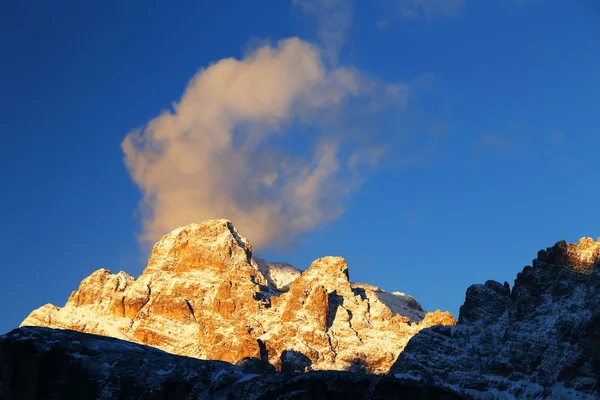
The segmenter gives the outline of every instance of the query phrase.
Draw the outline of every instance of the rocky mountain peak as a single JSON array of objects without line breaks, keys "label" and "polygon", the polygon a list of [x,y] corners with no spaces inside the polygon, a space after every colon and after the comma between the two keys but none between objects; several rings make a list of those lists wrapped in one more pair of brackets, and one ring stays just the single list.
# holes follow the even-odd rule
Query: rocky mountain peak
[{"label": "rocky mountain peak", "polygon": [[600,286],[599,250],[600,243],[584,237],[576,245],[561,241],[549,248],[540,251],[531,266],[527,266],[518,274],[511,291],[508,283],[490,281],[469,287],[460,314],[458,324],[454,327],[435,326],[414,336],[392,369],[397,375],[444,387],[460,387],[461,393],[468,398],[486,399],[507,398],[569,398],[600,399]]},{"label": "rocky mountain peak", "polygon": [[[34,311],[23,321],[22,326],[38,326],[71,330],[102,335],[153,346],[172,353],[204,359],[219,360],[236,363],[254,359],[281,369],[347,369],[360,364],[366,370],[382,373],[387,371],[412,336],[421,329],[440,323],[453,325],[456,320],[447,312],[426,313],[414,298],[399,292],[388,293],[374,286],[350,283],[347,261],[340,257],[324,257],[317,260],[304,272],[286,263],[274,263],[252,258],[252,246],[228,220],[213,220],[178,228],[163,237],[153,248],[147,267],[137,279],[122,272],[114,274],[104,269],[96,271],[84,280],[62,308],[48,304]],[[303,366],[288,366],[298,362],[302,360]]]},{"label": "rocky mountain peak", "polygon": [[176,229],[166,235],[154,246],[147,266],[149,270],[159,270],[175,272],[210,267],[224,268],[229,267],[238,267],[245,264],[251,265],[252,247],[249,241],[238,233],[231,221],[221,219],[205,221],[199,224],[190,224]]},{"label": "rocky mountain peak", "polygon": [[302,273],[299,269],[285,262],[269,262],[259,258],[253,258],[252,262],[256,264],[256,268],[258,268],[267,281],[270,287],[279,292],[287,292],[292,284]]},{"label": "rocky mountain peak", "polygon": [[337,256],[330,256],[316,259],[302,275],[301,279],[308,283],[309,282],[317,282],[322,285],[330,292],[335,290],[350,289],[349,272],[348,266],[346,261],[344,258]]},{"label": "rocky mountain peak", "polygon": [[67,302],[80,306],[93,304],[106,309],[112,307],[112,300],[115,293],[123,293],[136,279],[122,271],[116,274],[111,273],[109,270],[103,268],[96,271],[82,281],[77,291],[73,291]]},{"label": "rocky mountain peak", "polygon": [[545,250],[540,250],[536,259],[533,263],[534,267],[541,264],[548,264],[569,267],[573,272],[584,273],[589,273],[600,265],[600,238],[596,241],[589,237],[579,239],[579,243],[568,244],[564,241],[559,241],[552,247]]},{"label": "rocky mountain peak", "polygon": [[[176,378],[189,388],[188,377],[197,377],[193,397],[233,384],[236,398],[256,398],[261,389],[268,391],[267,398],[273,398],[273,383],[284,379],[287,392],[294,393],[302,379],[313,395],[313,387],[328,387],[331,377],[369,375],[321,371],[293,376],[303,371],[326,370],[381,373],[392,372],[385,377],[369,377],[378,383],[388,379],[404,387],[416,388],[421,399],[425,388],[433,397],[449,391],[461,398],[488,400],[503,398],[599,399],[600,391],[600,241],[584,238],[574,245],[561,241],[539,253],[530,266],[523,268],[511,285],[490,280],[468,287],[458,324],[448,312],[426,312],[414,298],[401,292],[388,293],[372,285],[350,282],[348,264],[342,257],[323,257],[313,262],[304,272],[286,263],[273,263],[252,257],[251,246],[227,220],[215,220],[179,228],[164,237],[155,247],[147,269],[136,279],[122,271],[116,274],[102,268],[83,280],[63,308],[47,304],[32,312],[22,324],[70,330],[60,331],[32,328],[18,329],[0,339],[0,359],[5,353],[0,380],[11,383],[13,365],[24,365],[21,359],[34,360],[30,370],[38,372],[36,361],[62,354],[64,369],[79,364],[101,378],[101,387],[107,387],[106,382],[121,382],[126,374],[132,381],[157,382],[156,378],[147,373],[146,362],[161,366],[168,359],[169,368],[157,372],[167,391]],[[217,361],[202,361],[184,357],[185,369],[170,368],[176,357],[127,342],[150,345],[172,353],[208,360],[220,360],[238,364],[224,367],[231,378],[218,384],[224,372],[214,372]],[[125,357],[131,365],[143,365],[143,374],[114,365]],[[345,377],[339,385],[354,394],[356,388]],[[72,331],[111,336],[128,342],[86,335]],[[374,389],[363,387],[364,396],[376,396]],[[58,384],[65,381],[65,373],[52,378]],[[286,373],[257,375],[275,369]],[[206,374],[198,379],[197,371],[203,368]],[[74,381],[85,381],[76,373]],[[391,390],[391,399],[400,394]],[[245,375],[247,367],[255,372]],[[321,377],[309,382],[310,376]]]}]

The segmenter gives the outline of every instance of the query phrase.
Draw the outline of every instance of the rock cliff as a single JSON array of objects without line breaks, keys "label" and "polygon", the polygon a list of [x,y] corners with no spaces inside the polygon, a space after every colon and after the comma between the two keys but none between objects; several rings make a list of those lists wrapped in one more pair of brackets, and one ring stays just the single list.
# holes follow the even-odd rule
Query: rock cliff
[{"label": "rock cliff", "polygon": [[252,245],[226,220],[214,220],[179,228],[164,236],[154,247],[146,268],[136,280],[124,272],[114,274],[102,268],[84,279],[62,308],[47,304],[32,312],[20,325],[67,329],[106,336],[156,347],[171,353],[202,359],[241,363],[253,360],[273,365],[278,371],[290,366],[307,370],[353,370],[377,373],[386,373],[412,336],[422,329],[436,324],[455,325],[455,319],[447,312],[426,313],[413,298],[398,292],[388,293],[373,286],[350,282],[346,261],[340,257],[326,257],[317,260],[303,273],[288,264],[268,262],[252,258]]},{"label": "rock cliff", "polygon": [[552,247],[539,252],[537,258],[518,275],[511,290],[508,284],[489,281],[482,285],[474,285],[468,288],[464,304],[461,308],[458,324],[454,327],[436,326],[422,331],[412,338],[392,369],[396,377],[415,380],[428,385],[451,388],[469,398],[478,399],[567,398],[600,399],[600,239],[596,242],[586,237],[577,244],[566,244],[563,240]]}]

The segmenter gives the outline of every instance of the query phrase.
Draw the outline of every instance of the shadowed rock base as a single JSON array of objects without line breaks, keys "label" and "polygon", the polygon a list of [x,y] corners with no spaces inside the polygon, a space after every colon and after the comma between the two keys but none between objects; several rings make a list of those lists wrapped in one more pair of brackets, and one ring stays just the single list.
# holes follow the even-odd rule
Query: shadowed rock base
[{"label": "shadowed rock base", "polygon": [[299,374],[269,373],[258,374],[245,368],[218,361],[209,361],[174,355],[149,347],[111,338],[77,332],[35,327],[28,327],[15,330],[0,338],[0,398],[4,400],[86,399],[253,399],[257,400],[344,399],[461,399],[457,395],[439,389],[415,386],[389,376],[376,376],[351,372],[331,371],[322,371]]}]

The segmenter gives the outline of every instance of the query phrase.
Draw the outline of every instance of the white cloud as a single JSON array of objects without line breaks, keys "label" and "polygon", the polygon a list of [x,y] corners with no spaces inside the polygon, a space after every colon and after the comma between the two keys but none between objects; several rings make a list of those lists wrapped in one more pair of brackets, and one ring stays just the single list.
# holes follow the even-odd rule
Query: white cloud
[{"label": "white cloud", "polygon": [[346,41],[348,32],[352,23],[354,8],[354,0],[293,0],[293,4],[298,5],[305,14],[315,19],[317,26],[317,33],[320,42],[324,49],[329,62],[336,65],[340,53]]},{"label": "white cloud", "polygon": [[[360,114],[353,104],[360,101],[362,112],[377,112],[390,105],[401,106],[406,103],[407,89],[404,85],[387,85],[346,66],[327,67],[318,49],[297,37],[280,41],[276,46],[264,45],[239,60],[231,58],[223,59],[198,72],[189,82],[180,101],[141,128],[130,132],[122,143],[126,164],[132,178],[141,189],[143,196],[141,206],[144,240],[153,242],[175,227],[214,218],[229,218],[258,248],[282,240],[289,241],[327,221],[335,219],[343,213],[345,200],[355,187],[358,166],[372,164],[384,153],[368,146],[347,150],[348,144],[339,133],[344,131],[346,118]],[[313,151],[302,151],[294,147],[295,141],[309,146]],[[312,134],[299,133],[302,127],[312,130]]]}]

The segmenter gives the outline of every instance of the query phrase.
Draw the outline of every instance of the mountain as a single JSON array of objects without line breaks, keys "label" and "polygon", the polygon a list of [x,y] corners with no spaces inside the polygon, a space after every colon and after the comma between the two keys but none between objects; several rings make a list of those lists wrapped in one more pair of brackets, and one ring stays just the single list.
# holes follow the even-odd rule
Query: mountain
[{"label": "mountain", "polygon": [[447,312],[426,313],[415,299],[400,292],[388,293],[373,286],[350,282],[347,263],[342,257],[326,257],[316,260],[304,273],[285,263],[270,263],[252,257],[252,245],[226,220],[212,220],[179,228],[166,235],[154,246],[146,268],[136,280],[124,272],[114,274],[104,269],[98,270],[82,281],[62,308],[47,304],[32,312],[20,325],[65,329],[106,336],[155,347],[174,354],[208,360],[222,360],[230,363],[257,362],[282,370],[287,356],[298,355],[304,360],[304,370],[352,370],[386,374],[411,337],[424,328],[438,324],[455,325],[455,319]]},{"label": "mountain", "polygon": [[217,220],[178,228],[155,245],[146,269],[137,280],[123,272],[97,271],[84,280],[62,308],[48,304],[32,312],[20,328],[0,337],[0,399],[43,399],[75,392],[78,398],[127,398],[308,399],[312,398],[351,399],[524,399],[600,399],[600,242],[586,237],[574,245],[562,241],[538,253],[537,258],[518,275],[512,286],[491,281],[469,287],[457,322],[446,312],[426,313],[413,298],[398,292],[388,293],[372,286],[350,282],[347,263],[340,256],[317,259],[304,273],[286,263],[272,263],[252,257],[252,247],[227,220]]},{"label": "mountain", "polygon": [[284,373],[271,374],[255,369],[256,365],[235,366],[221,361],[210,361],[174,355],[154,348],[112,338],[72,331],[35,327],[23,327],[0,337],[0,397],[4,400],[45,400],[55,399],[104,400],[120,399],[169,400],[215,399],[230,400],[294,400],[323,399],[338,400],[369,399],[378,400],[402,398],[407,400],[426,399],[454,400],[462,398],[448,390],[424,387],[389,376],[370,375],[353,372],[325,371],[302,373],[292,363]]},{"label": "mountain", "polygon": [[424,385],[454,389],[468,398],[479,399],[576,399],[600,399],[600,239],[596,242],[586,237],[577,244],[567,244],[562,241],[547,249],[539,252],[537,258],[518,275],[511,290],[508,284],[492,281],[469,287],[456,326],[436,326],[422,331],[412,338],[391,370],[397,378],[411,379]]}]

